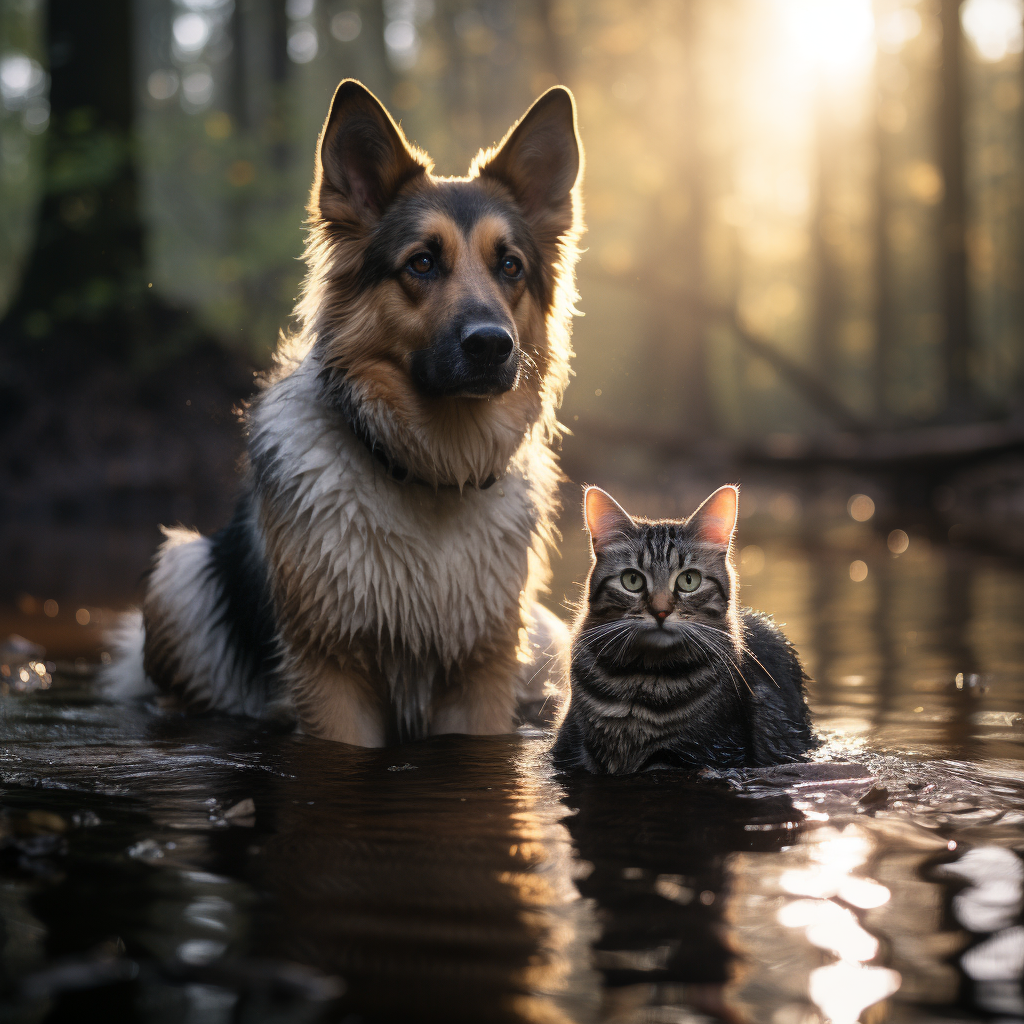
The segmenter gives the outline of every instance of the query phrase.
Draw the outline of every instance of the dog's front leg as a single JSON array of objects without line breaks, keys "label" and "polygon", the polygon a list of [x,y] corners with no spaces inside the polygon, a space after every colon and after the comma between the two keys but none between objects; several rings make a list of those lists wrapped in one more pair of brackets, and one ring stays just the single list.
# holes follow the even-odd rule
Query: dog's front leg
[{"label": "dog's front leg", "polygon": [[430,728],[431,734],[458,733],[472,735],[490,735],[508,733],[514,730],[517,687],[520,675],[520,667],[515,655],[515,641],[510,641],[504,650],[491,648],[479,653],[459,672],[457,677],[435,706]]},{"label": "dog's front leg", "polygon": [[289,665],[286,674],[302,731],[312,736],[364,747],[381,747],[385,745],[384,717],[379,697],[368,676],[353,658],[322,660],[304,658]]}]

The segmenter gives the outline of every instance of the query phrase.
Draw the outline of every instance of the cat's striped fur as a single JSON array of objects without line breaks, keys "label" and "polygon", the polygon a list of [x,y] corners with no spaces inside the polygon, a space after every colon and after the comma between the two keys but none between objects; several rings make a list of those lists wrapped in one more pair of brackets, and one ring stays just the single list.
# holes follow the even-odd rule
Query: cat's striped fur
[{"label": "cat's striped fur", "polygon": [[720,767],[761,766],[802,760],[813,741],[803,690],[805,677],[794,647],[766,615],[737,609],[738,581],[730,554],[739,493],[735,487],[722,487],[687,520],[652,521],[630,517],[603,490],[588,488],[585,503],[594,559],[572,643],[571,694],[553,752],[557,763],[594,772],[625,774],[656,767]]}]

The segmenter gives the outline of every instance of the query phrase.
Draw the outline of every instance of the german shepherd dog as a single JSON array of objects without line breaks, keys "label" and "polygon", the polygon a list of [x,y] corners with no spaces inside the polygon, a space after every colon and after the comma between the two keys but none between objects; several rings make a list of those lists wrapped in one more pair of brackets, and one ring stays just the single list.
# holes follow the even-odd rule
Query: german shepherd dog
[{"label": "german shepherd dog", "polygon": [[441,733],[494,734],[511,730],[520,697],[536,696],[566,638],[564,626],[534,600],[547,581],[559,471],[551,447],[560,430],[555,417],[568,378],[578,239],[583,231],[580,192],[583,158],[571,92],[558,86],[540,97],[498,147],[477,154],[466,178],[438,178],[427,155],[411,146],[378,100],[356,80],[339,85],[320,136],[309,209],[308,271],[296,309],[297,331],[281,340],[274,370],[246,415],[248,469],[238,508],[229,526],[209,538],[183,529],[168,530],[147,582],[141,613],[126,623],[106,680],[122,696],[151,682],[188,708],[262,716],[287,707],[304,733],[370,747]]}]

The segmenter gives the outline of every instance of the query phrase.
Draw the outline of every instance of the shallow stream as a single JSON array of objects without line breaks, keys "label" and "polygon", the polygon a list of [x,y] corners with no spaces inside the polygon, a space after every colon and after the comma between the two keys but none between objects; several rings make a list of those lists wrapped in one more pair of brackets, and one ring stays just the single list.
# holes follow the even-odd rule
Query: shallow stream
[{"label": "shallow stream", "polygon": [[[910,529],[906,547],[840,515],[809,529],[787,529],[784,502],[774,516],[745,520],[739,550],[746,601],[784,622],[815,679],[811,701],[825,744],[815,765],[700,779],[666,772],[631,778],[563,778],[550,772],[543,732],[475,739],[450,737],[380,752],[276,733],[249,722],[186,719],[152,705],[116,706],[96,698],[84,666],[6,651],[0,718],[0,870],[1,1020],[196,1022],[631,1022],[752,1021],[774,1023],[1010,1020],[1024,1017],[1024,859],[1024,572],[995,557],[930,542]],[[581,571],[581,538],[569,532],[556,595]]]}]

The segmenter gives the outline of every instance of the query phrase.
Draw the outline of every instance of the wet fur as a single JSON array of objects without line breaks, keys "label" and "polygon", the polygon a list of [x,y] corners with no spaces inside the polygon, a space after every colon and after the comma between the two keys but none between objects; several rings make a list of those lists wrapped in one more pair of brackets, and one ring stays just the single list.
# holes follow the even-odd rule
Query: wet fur
[{"label": "wet fur", "polygon": [[[143,645],[145,675],[191,709],[262,715],[284,709],[313,735],[369,746],[442,732],[499,733],[512,728],[518,699],[536,702],[559,669],[566,629],[535,602],[547,580],[559,471],[550,446],[559,433],[555,414],[568,378],[577,242],[583,228],[579,190],[583,167],[571,97],[564,89],[548,92],[496,149],[480,153],[465,179],[435,178],[426,155],[410,147],[376,99],[355,82],[340,85],[321,136],[309,214],[308,272],[296,310],[299,330],[281,341],[275,370],[247,416],[249,470],[233,523],[209,539],[184,530],[169,531],[151,573],[143,606],[143,628],[124,638],[107,680],[126,693],[137,679],[137,646]],[[443,392],[461,336],[476,316],[496,319],[516,338],[513,386],[476,398]],[[404,260],[425,245],[436,256],[437,276],[429,283],[401,270]],[[523,262],[522,279],[504,279],[493,269],[509,251]]]},{"label": "wet fur", "polygon": [[[813,741],[803,690],[805,677],[794,647],[767,615],[737,608],[738,581],[730,553],[736,508],[734,488],[722,488],[686,521],[654,521],[630,517],[603,492],[588,491],[587,519],[593,542],[594,558],[572,641],[570,695],[552,755],[561,768],[624,775],[654,768],[679,768],[763,766],[803,760]],[[673,589],[673,581],[685,567],[702,572],[702,584],[689,595]],[[618,581],[622,572],[635,568],[651,582],[642,593],[629,593]]]}]

